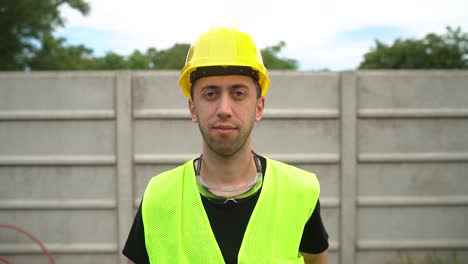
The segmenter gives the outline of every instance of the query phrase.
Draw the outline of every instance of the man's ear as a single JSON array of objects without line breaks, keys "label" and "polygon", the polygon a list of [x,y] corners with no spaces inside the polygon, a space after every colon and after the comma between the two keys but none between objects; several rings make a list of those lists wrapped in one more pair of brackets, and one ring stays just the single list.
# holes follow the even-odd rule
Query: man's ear
[{"label": "man's ear", "polygon": [[257,122],[261,120],[263,115],[265,104],[265,99],[262,95],[261,97],[257,99],[256,112],[256,120]]},{"label": "man's ear", "polygon": [[192,98],[191,97],[188,101],[189,108],[191,116],[192,121],[193,123],[197,123],[198,121],[197,117],[194,103]]}]

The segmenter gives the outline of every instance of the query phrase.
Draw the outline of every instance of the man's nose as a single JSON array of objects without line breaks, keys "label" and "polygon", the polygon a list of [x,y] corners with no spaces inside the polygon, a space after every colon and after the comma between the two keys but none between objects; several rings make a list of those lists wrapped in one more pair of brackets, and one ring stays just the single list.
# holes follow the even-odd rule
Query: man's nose
[{"label": "man's nose", "polygon": [[218,117],[219,116],[223,118],[231,117],[232,115],[232,111],[231,100],[228,93],[223,93],[220,98],[217,110]]}]

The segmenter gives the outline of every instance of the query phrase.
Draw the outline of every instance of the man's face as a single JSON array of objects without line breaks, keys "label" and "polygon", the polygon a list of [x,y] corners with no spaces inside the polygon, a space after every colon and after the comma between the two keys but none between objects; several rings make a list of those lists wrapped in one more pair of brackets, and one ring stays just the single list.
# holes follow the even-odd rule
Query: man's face
[{"label": "man's face", "polygon": [[264,105],[264,97],[257,98],[256,84],[250,77],[239,75],[228,75],[226,76],[217,76],[205,77],[197,80],[192,88],[192,99],[189,100],[189,106],[193,123],[197,122],[204,141],[204,147],[222,156],[229,156],[235,154],[244,147],[250,148],[250,136],[255,121],[260,121],[263,113]]}]

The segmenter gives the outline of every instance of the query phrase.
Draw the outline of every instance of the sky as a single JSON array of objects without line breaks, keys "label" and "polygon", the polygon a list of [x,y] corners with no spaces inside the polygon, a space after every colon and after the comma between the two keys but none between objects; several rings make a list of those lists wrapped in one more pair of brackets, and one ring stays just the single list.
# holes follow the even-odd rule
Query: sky
[{"label": "sky", "polygon": [[57,30],[56,35],[67,39],[67,44],[74,45],[82,44],[93,49],[95,56],[102,56],[111,51],[125,56],[137,49],[144,52],[151,47],[161,50],[167,49],[178,43],[192,43],[202,33],[219,26],[234,27],[251,35],[260,49],[283,41],[287,44],[278,56],[298,60],[300,71],[319,70],[343,71],[356,69],[363,59],[363,55],[375,46],[375,39],[391,45],[395,39],[423,38],[428,33],[442,34],[446,32],[446,26],[461,27],[463,32],[468,32],[468,0],[394,0],[390,1],[368,0],[285,0],[281,1],[245,0],[230,1],[216,0],[168,0],[164,1],[148,0],[85,0],[91,5],[91,12],[86,17],[66,6],[60,8],[66,22],[64,27]]}]

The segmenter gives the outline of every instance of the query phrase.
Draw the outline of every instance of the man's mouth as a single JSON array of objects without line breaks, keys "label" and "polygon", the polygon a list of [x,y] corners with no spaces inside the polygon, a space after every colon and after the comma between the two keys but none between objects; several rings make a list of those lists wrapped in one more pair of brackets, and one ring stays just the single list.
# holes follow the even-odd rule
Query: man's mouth
[{"label": "man's mouth", "polygon": [[216,125],[212,128],[215,130],[219,132],[224,133],[230,132],[236,130],[236,127],[232,125],[226,124],[218,124],[220,125]]}]

